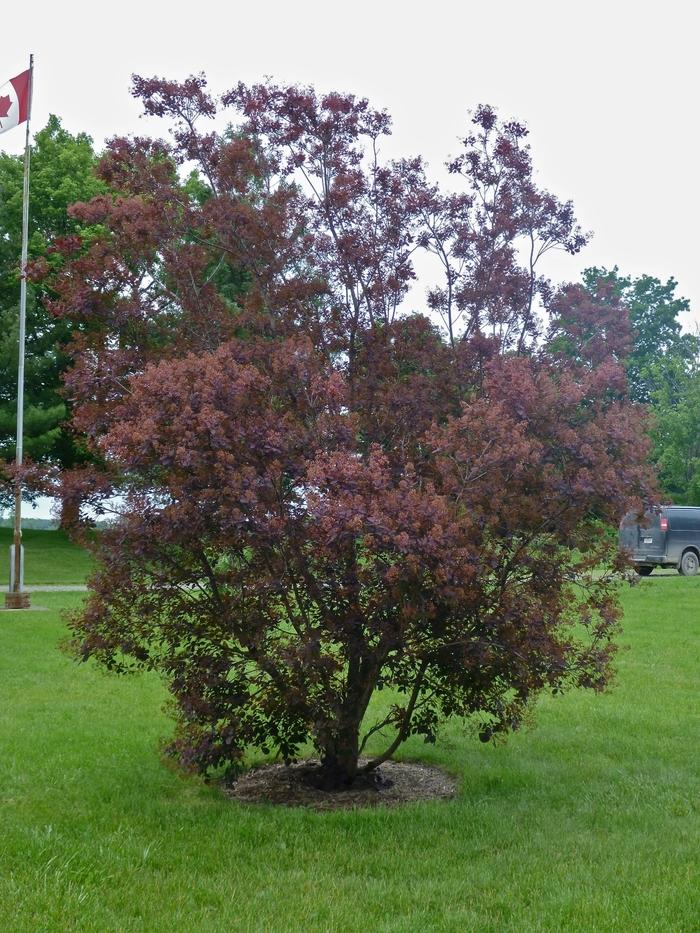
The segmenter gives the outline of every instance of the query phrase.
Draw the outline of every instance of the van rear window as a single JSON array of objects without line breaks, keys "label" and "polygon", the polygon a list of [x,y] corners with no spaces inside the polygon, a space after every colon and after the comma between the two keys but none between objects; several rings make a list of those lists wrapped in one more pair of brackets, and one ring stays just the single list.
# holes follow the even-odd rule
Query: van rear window
[{"label": "van rear window", "polygon": [[677,530],[700,531],[700,508],[696,509],[689,508],[681,510],[672,510],[670,508],[667,512],[671,528]]}]

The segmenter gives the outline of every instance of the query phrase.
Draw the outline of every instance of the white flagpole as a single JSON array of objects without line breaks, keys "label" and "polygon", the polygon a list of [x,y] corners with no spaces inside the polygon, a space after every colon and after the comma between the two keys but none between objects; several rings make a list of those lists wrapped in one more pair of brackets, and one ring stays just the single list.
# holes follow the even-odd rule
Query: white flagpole
[{"label": "white flagpole", "polygon": [[[29,97],[27,114],[24,165],[23,196],[23,214],[21,263],[19,334],[17,412],[16,466],[20,468],[23,462],[24,381],[26,318],[26,308],[28,244],[29,197],[30,145],[30,124],[33,84],[33,53],[30,57]],[[18,475],[15,482],[14,538],[11,573],[12,585],[6,597],[6,608],[29,608],[29,594],[24,591],[23,576],[21,514],[22,494],[21,481]]]}]

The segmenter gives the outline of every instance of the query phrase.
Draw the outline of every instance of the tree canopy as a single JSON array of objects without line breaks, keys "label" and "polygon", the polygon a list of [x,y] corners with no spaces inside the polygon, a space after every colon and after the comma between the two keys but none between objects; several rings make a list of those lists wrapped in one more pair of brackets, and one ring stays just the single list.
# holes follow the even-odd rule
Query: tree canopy
[{"label": "tree canopy", "polygon": [[[391,118],[355,96],[272,84],[238,85],[215,103],[200,75],[183,82],[135,78],[134,89],[147,111],[172,121],[172,141],[114,139],[100,162],[99,177],[114,191],[71,209],[73,220],[103,230],[88,247],[64,244],[65,265],[53,279],[54,313],[83,320],[67,380],[77,429],[84,432],[113,475],[92,480],[97,499],[119,483],[125,497],[121,518],[100,540],[90,598],[72,619],[73,650],[118,671],[157,669],[168,683],[178,724],[171,750],[183,764],[200,770],[239,766],[250,746],[293,759],[308,740],[319,750],[324,786],[348,785],[360,770],[371,774],[411,734],[433,742],[445,717],[460,716],[485,740],[518,728],[538,693],[608,684],[617,620],[616,548],[603,527],[650,496],[644,412],[628,400],[620,357],[629,338],[623,327],[604,327],[612,312],[580,286],[554,287],[541,273],[539,259],[553,248],[576,252],[586,243],[570,205],[535,185],[526,128],[483,105],[474,111],[459,153],[448,163],[455,190],[445,191],[429,180],[420,158],[382,159]],[[418,249],[438,256],[443,281],[428,283],[425,314],[405,309]],[[221,106],[232,125],[224,135],[199,129]],[[595,332],[574,357],[561,350],[583,327]],[[369,701],[381,689],[391,697],[372,720]],[[194,166],[201,182],[182,182]]]}]

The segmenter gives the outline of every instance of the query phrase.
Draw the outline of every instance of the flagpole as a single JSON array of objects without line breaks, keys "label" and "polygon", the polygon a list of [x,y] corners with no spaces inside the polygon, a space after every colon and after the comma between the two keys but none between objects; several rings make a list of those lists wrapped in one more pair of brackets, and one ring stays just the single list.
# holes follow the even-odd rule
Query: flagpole
[{"label": "flagpole", "polygon": [[28,608],[30,604],[29,594],[24,591],[23,576],[21,511],[22,499],[22,489],[19,471],[23,463],[24,382],[27,280],[29,204],[30,140],[30,124],[33,87],[33,54],[30,54],[29,101],[27,114],[24,162],[22,232],[19,330],[17,410],[16,463],[18,471],[15,481],[15,495],[12,580],[12,585],[6,597],[6,608]]}]

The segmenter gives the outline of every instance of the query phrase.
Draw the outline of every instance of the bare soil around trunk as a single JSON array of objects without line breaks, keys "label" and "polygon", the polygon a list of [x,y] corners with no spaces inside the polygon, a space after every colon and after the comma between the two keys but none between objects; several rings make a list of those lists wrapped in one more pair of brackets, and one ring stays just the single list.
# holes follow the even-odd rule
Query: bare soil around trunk
[{"label": "bare soil around trunk", "polygon": [[[414,762],[387,761],[370,777],[361,774],[351,786],[329,790],[319,788],[320,764],[318,760],[312,759],[289,765],[275,764],[252,769],[226,788],[225,793],[233,800],[246,803],[270,803],[284,806],[310,808],[318,811],[384,806],[395,806],[413,802],[452,798],[457,794],[457,781],[439,769]],[[360,760],[361,768],[367,761]]]}]

